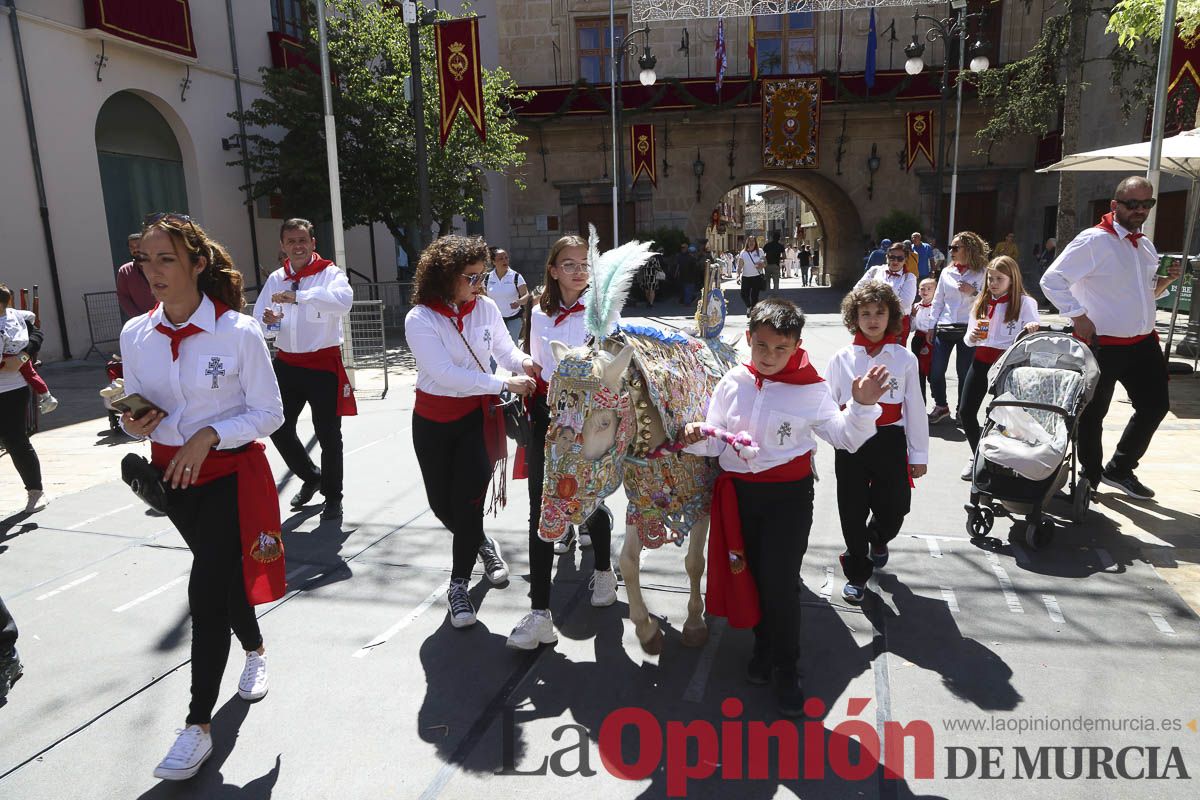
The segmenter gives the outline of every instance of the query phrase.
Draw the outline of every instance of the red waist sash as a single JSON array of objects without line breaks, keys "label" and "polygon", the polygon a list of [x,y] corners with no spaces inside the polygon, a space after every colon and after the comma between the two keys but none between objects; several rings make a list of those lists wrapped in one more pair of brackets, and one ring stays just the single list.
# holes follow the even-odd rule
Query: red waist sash
[{"label": "red waist sash", "polygon": [[484,439],[489,459],[493,465],[507,456],[507,441],[503,415],[497,407],[500,398],[494,395],[475,395],[463,397],[454,397],[431,394],[417,389],[414,410],[416,415],[433,422],[446,423],[456,421],[477,410],[482,410]]},{"label": "red waist sash", "polygon": [[[903,403],[887,403],[879,402],[878,404],[881,409],[881,414],[876,420],[876,427],[883,427],[897,422],[901,420],[903,416]],[[844,411],[847,406],[844,405],[839,407]]]},{"label": "red waist sash", "polygon": [[723,471],[718,477],[714,486],[710,518],[706,604],[708,613],[728,618],[732,627],[747,628],[755,626],[761,620],[761,608],[757,588],[748,566],[734,481],[758,483],[773,482],[792,482],[804,479],[812,475],[811,455],[810,451],[786,463],[760,473],[742,473]]},{"label": "red waist sash", "polygon": [[357,416],[357,408],[354,396],[354,389],[350,382],[342,360],[340,346],[337,345],[306,353],[294,353],[278,350],[275,356],[282,362],[291,366],[333,373],[338,378],[338,416]]},{"label": "red waist sash", "polygon": [[1126,337],[1104,336],[1098,335],[1094,338],[1096,343],[1103,346],[1129,346],[1137,344],[1153,336],[1157,338],[1157,331],[1153,331],[1149,333],[1131,337]]},{"label": "red waist sash", "polygon": [[992,364],[996,363],[1006,350],[998,348],[981,345],[975,347],[974,360],[984,364]]},{"label": "red waist sash", "polygon": [[[247,598],[251,606],[271,602],[283,596],[286,590],[285,564],[277,490],[262,442],[255,441],[242,450],[211,450],[200,467],[200,474],[194,478],[194,485],[201,486],[229,475],[237,474],[237,498],[244,584]],[[163,471],[180,448],[156,443],[152,444],[152,463]]]}]

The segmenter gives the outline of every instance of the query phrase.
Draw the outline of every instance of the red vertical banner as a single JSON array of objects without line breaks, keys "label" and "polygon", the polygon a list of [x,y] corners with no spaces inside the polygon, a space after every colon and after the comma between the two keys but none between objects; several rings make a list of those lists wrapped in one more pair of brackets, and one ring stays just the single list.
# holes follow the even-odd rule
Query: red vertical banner
[{"label": "red vertical banner", "polygon": [[1185,42],[1179,35],[1177,31],[1174,39],[1169,77],[1167,114],[1165,122],[1166,134],[1171,135],[1194,127],[1197,105],[1200,99],[1200,41],[1196,40]]},{"label": "red vertical banner", "polygon": [[906,170],[910,171],[918,155],[923,152],[931,167],[936,167],[936,161],[933,152],[932,119],[933,115],[931,111],[906,112]]},{"label": "red vertical banner", "polygon": [[458,112],[462,109],[471,121],[482,140],[486,141],[485,118],[477,16],[437,24],[435,29],[440,95],[440,145],[445,145]]},{"label": "red vertical banner", "polygon": [[633,182],[635,185],[640,175],[645,174],[654,186],[657,186],[655,166],[655,133],[653,124],[639,124],[631,126],[631,170]]}]

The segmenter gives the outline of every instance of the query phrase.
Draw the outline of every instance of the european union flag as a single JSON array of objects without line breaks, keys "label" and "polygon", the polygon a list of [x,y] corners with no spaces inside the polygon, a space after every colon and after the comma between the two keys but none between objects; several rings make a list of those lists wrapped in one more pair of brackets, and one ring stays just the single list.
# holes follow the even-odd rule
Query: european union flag
[{"label": "european union flag", "polygon": [[877,40],[875,11],[873,7],[870,12],[870,20],[868,37],[865,70],[865,83],[868,90],[872,89],[875,85]]}]

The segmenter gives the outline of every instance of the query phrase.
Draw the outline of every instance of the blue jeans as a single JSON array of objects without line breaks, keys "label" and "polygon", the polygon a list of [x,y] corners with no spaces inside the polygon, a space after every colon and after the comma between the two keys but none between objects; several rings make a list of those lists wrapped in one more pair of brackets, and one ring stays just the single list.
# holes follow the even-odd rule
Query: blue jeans
[{"label": "blue jeans", "polygon": [[936,406],[948,406],[946,375],[952,350],[957,349],[956,357],[956,373],[958,380],[958,394],[956,398],[956,409],[960,402],[962,389],[973,358],[974,348],[967,346],[959,336],[950,337],[939,335],[934,339],[934,347],[929,379],[930,390]]},{"label": "blue jeans", "polygon": [[695,300],[697,289],[694,285],[684,283],[681,289],[681,301],[683,305],[687,306],[692,304]]}]

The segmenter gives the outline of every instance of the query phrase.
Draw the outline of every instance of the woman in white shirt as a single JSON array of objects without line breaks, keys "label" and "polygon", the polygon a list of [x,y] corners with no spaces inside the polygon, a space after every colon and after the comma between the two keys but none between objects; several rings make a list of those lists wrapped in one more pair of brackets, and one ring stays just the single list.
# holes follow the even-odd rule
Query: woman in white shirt
[{"label": "woman in white shirt", "polygon": [[[531,404],[532,438],[526,450],[530,516],[529,523],[529,546],[531,611],[514,628],[506,644],[511,648],[527,650],[558,641],[550,613],[551,574],[554,554],[567,552],[572,535],[569,531],[559,542],[544,541],[539,535],[545,464],[545,446],[550,420],[548,385],[559,363],[550,345],[553,340],[574,348],[586,345],[588,336],[584,316],[587,305],[590,268],[586,241],[581,236],[569,235],[561,238],[552,246],[547,259],[544,289],[531,315],[530,352],[539,371],[536,391]],[[594,544],[594,570],[591,581],[593,607],[609,606],[616,601],[617,579],[611,567],[611,543],[612,515],[603,502],[579,530],[579,546]]]},{"label": "woman in white shirt", "polygon": [[[451,576],[447,596],[452,626],[461,628],[473,625],[477,617],[468,593],[470,576],[477,558],[483,561],[485,574],[494,585],[508,581],[508,571],[495,540],[484,536],[483,524],[488,488],[492,484],[492,504],[503,503],[507,438],[498,395],[506,389],[521,396],[533,393],[536,373],[533,360],[515,346],[495,302],[480,294],[488,252],[480,238],[451,235],[436,240],[423,251],[414,274],[413,306],[405,320],[406,339],[418,366],[413,424],[413,442],[432,512],[453,535]],[[513,374],[493,374],[486,365],[490,359]]]},{"label": "woman in white shirt", "polygon": [[748,315],[753,307],[758,301],[760,293],[766,287],[765,274],[765,255],[758,245],[756,237],[750,235],[746,240],[744,248],[737,256],[737,275],[741,285],[740,292]]},{"label": "woman in white shirt", "polygon": [[151,438],[152,464],[162,471],[167,490],[168,515],[193,554],[188,593],[192,625],[190,709],[183,730],[153,774],[160,779],[181,780],[193,777],[212,752],[210,723],[229,653],[231,628],[247,657],[237,690],[244,700],[257,701],[267,693],[266,653],[253,606],[281,598],[286,588],[279,508],[275,485],[261,439],[282,425],[284,408],[259,323],[242,312],[242,278],[224,248],[184,215],[158,215],[147,218],[140,245],[143,269],[158,304],[151,311],[128,321],[120,336],[126,394],[138,394],[157,408],[135,417],[126,411],[120,423],[129,435]]},{"label": "woman in white shirt", "polygon": [[488,273],[486,281],[486,294],[495,302],[500,311],[513,342],[518,342],[524,319],[524,308],[530,299],[529,289],[523,276],[517,271],[510,269],[510,257],[507,251],[496,247],[491,255],[492,271]]},{"label": "woman in white shirt", "polygon": [[934,404],[928,420],[932,424],[949,417],[946,376],[951,355],[955,350],[956,368],[959,389],[956,406],[961,404],[962,387],[973,357],[973,349],[963,341],[974,300],[983,288],[990,247],[984,239],[974,232],[966,231],[955,235],[949,248],[952,264],[941,272],[935,292],[931,314],[935,324],[934,349],[929,382]]}]

